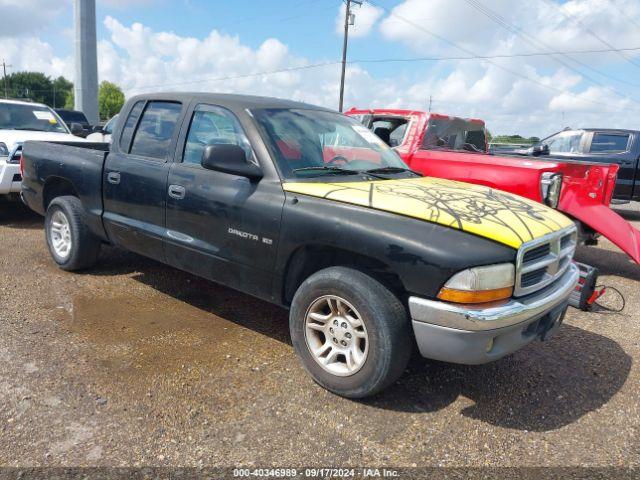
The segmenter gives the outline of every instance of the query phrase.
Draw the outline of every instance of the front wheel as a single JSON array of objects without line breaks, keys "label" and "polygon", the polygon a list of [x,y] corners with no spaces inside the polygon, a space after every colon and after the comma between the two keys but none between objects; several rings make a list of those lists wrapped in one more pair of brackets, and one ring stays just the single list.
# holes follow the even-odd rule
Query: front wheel
[{"label": "front wheel", "polygon": [[294,297],[290,314],[290,328],[293,345],[305,368],[316,382],[325,388],[339,395],[351,398],[361,398],[375,394],[391,384],[400,377],[407,365],[412,349],[412,341],[406,309],[394,294],[375,279],[359,271],[343,267],[332,267],[316,273],[303,282]]},{"label": "front wheel", "polygon": [[48,206],[45,218],[45,232],[47,244],[52,257],[59,267],[68,271],[75,271],[89,268],[95,264],[100,253],[101,241],[88,228],[84,220],[85,212],[81,202],[77,197],[69,196],[63,196],[54,199]]}]

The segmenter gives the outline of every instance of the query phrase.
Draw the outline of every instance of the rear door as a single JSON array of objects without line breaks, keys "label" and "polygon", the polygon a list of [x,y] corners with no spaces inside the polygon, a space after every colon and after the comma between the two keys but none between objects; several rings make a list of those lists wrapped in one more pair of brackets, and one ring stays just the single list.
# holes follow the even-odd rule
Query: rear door
[{"label": "rear door", "polygon": [[632,199],[638,159],[637,154],[632,151],[635,139],[635,135],[629,132],[603,131],[591,131],[586,133],[587,137],[586,146],[586,153],[581,159],[592,162],[607,163],[617,164],[620,167],[614,193],[614,199],[628,201]]},{"label": "rear door", "polygon": [[259,181],[251,181],[247,178],[206,169],[201,166],[202,153],[207,145],[220,144],[236,144],[244,149],[250,162],[257,163],[256,156],[239,120],[233,112],[220,106],[205,104],[196,104],[191,107],[181,133],[174,162],[169,173],[166,218],[166,263],[266,299],[271,295],[271,286],[284,197],[280,182],[264,178]]},{"label": "rear door", "polygon": [[170,153],[174,150],[179,128],[177,123],[181,117],[182,106],[179,102],[157,101],[141,101],[132,106],[119,140],[119,145],[107,158],[103,179],[104,205],[104,225],[113,242],[135,252],[164,261],[164,242],[166,195]]}]

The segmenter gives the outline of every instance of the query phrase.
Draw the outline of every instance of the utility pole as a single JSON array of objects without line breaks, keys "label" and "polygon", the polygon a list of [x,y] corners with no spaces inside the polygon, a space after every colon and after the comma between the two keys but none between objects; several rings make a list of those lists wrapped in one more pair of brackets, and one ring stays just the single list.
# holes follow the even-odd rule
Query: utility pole
[{"label": "utility pole", "polygon": [[342,64],[340,88],[339,103],[339,111],[343,112],[344,94],[344,90],[346,67],[348,40],[349,25],[355,20],[351,13],[351,4],[353,3],[359,6],[364,2],[357,0],[345,0],[346,6],[345,12],[344,33],[343,45]]},{"label": "utility pole", "polygon": [[99,123],[98,92],[97,42],[96,37],[96,0],[74,0],[75,26],[75,69],[76,73],[74,83],[75,97],[75,109],[84,112],[89,122],[93,125]]},{"label": "utility pole", "polygon": [[430,95],[429,102],[429,110],[428,108],[429,113],[431,113],[432,107],[432,95]]},{"label": "utility pole", "polygon": [[8,97],[8,84],[7,73],[6,71],[7,67],[11,67],[11,65],[7,65],[5,60],[3,58],[2,66],[3,64],[3,71],[4,87],[5,99],[9,98]]}]

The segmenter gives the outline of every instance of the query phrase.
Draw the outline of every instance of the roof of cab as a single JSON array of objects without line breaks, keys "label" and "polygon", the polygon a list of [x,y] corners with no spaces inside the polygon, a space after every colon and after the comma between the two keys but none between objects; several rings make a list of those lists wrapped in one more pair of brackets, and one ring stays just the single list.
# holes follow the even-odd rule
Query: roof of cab
[{"label": "roof of cab", "polygon": [[238,108],[254,109],[269,108],[287,108],[310,109],[329,111],[333,111],[326,108],[300,102],[269,97],[234,94],[208,93],[198,92],[160,92],[162,93],[143,94],[132,97],[130,101],[149,100],[154,100],[177,101],[185,103],[194,100],[206,103],[214,103],[221,106],[234,106]]}]

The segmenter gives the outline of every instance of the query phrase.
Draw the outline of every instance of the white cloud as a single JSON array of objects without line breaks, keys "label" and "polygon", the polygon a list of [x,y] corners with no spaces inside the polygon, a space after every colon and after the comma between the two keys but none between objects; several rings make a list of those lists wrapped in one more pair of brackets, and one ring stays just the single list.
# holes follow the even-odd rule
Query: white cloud
[{"label": "white cloud", "polygon": [[[361,6],[353,5],[350,10],[355,16],[355,24],[349,27],[349,36],[353,38],[358,38],[367,36],[384,13],[383,9],[364,2]],[[335,33],[342,35],[344,32],[344,26],[346,5],[342,4],[335,19]]]},{"label": "white cloud", "polygon": [[[449,73],[445,77],[433,69],[424,75],[428,78],[410,87],[411,97],[425,106],[430,94],[434,99],[434,108],[449,113],[477,116],[487,119],[493,130],[508,133],[540,134],[561,127],[563,116],[565,124],[586,125],[590,122],[602,125],[601,116],[607,114],[607,124],[618,127],[638,128],[637,115],[640,111],[640,103],[625,97],[624,85],[610,81],[611,68],[626,63],[618,54],[574,56],[583,66],[568,57],[534,57],[473,61],[440,61],[440,68],[446,66]],[[593,49],[608,48],[597,36],[618,47],[640,46],[640,31],[637,27],[640,16],[640,3],[635,0],[572,0],[554,5],[546,0],[533,0],[529,2],[513,2],[506,0],[484,0],[477,2],[403,0],[380,22],[380,30],[386,39],[404,44],[417,55],[460,56]],[[603,75],[588,69],[583,65],[603,71]]]},{"label": "white cloud", "polygon": [[[636,126],[635,116],[640,106],[615,95],[608,89],[584,87],[581,75],[546,60],[538,63],[520,58],[498,60],[494,63],[462,61],[450,63],[446,74],[437,68],[426,72],[421,80],[394,75],[387,78],[375,78],[362,66],[350,65],[347,70],[346,106],[368,107],[372,106],[426,108],[432,95],[435,109],[446,113],[485,118],[493,132],[518,133],[526,135],[544,135],[567,124],[584,125],[588,121],[596,122],[604,112],[616,126]],[[261,72],[302,67],[315,62],[293,55],[285,44],[274,38],[267,39],[255,49],[243,44],[239,37],[223,34],[215,30],[204,38],[194,38],[166,32],[157,32],[139,23],[127,26],[109,16],[103,21],[110,34],[109,40],[100,41],[100,77],[120,83],[128,94],[160,90],[191,90],[246,93],[291,98],[336,108],[339,78],[339,64],[267,75],[254,75]],[[517,48],[511,44],[517,41],[503,36],[489,46],[496,48]],[[533,81],[512,75],[501,66]]]},{"label": "white cloud", "polygon": [[[626,88],[564,59],[563,64],[545,56],[494,60],[396,64],[384,74],[372,75],[363,65],[348,65],[345,107],[398,107],[426,109],[432,97],[434,110],[444,113],[484,118],[492,132],[542,136],[566,126],[603,125],[602,118],[612,127],[639,128],[640,103],[616,94],[610,88],[588,83],[586,75],[621,90]],[[335,61],[335,55],[329,52],[325,58],[307,58],[293,54],[287,45],[277,38],[266,38],[257,46],[249,46],[238,37],[214,30],[205,36],[197,38],[172,32],[157,31],[141,23],[125,24],[112,16],[103,20],[108,35],[98,43],[100,79],[113,81],[121,85],[127,95],[158,90],[186,90],[246,93],[290,98],[335,108],[337,104],[340,66],[336,64],[306,69],[311,64]],[[561,50],[604,48],[603,44],[583,31],[587,27],[618,47],[640,45],[640,31],[633,22],[640,22],[640,3],[635,0],[570,0],[555,7],[542,0],[515,2],[504,0],[482,0],[481,4],[487,6],[532,35],[534,41],[504,29],[463,1],[433,0],[404,0],[393,9],[394,15],[385,15],[383,10],[367,5],[355,10],[357,17],[353,35],[362,37],[379,29],[383,39],[397,44],[397,56],[467,55],[448,43],[435,39],[423,30],[429,30],[462,46],[464,50],[485,54],[505,54],[538,51],[544,47],[534,42],[543,42],[551,48]],[[33,31],[20,36],[0,37],[0,52],[13,66],[12,70],[40,70],[51,76],[63,75],[73,79],[73,58],[60,55]],[[40,0],[19,0],[25,8],[17,7],[17,0],[0,0],[0,17],[10,4],[12,18],[20,18],[35,8],[42,19],[53,18],[60,9]],[[628,64],[616,54],[582,55],[576,58],[602,71]],[[98,0],[111,6],[132,4],[119,0]],[[343,10],[336,21],[337,32],[342,29]],[[582,25],[568,20],[564,15],[579,19]],[[398,17],[404,17],[419,27],[414,27]],[[265,75],[259,73],[287,70],[280,73]],[[571,70],[567,65],[576,66],[582,73]],[[61,3],[71,9],[68,0]],[[139,2],[165,0],[133,0]]]},{"label": "white cloud", "polygon": [[56,77],[61,75],[69,78],[73,78],[73,59],[69,57],[57,57],[52,47],[47,43],[35,37],[3,38],[0,37],[0,57],[6,59],[7,64],[11,65],[8,73],[20,71],[39,71],[51,76]]},{"label": "white cloud", "polygon": [[35,0],[0,0],[0,37],[8,37],[13,38],[21,36],[27,36],[39,32],[45,27],[58,15],[69,7],[68,0],[57,0],[53,1]]}]

